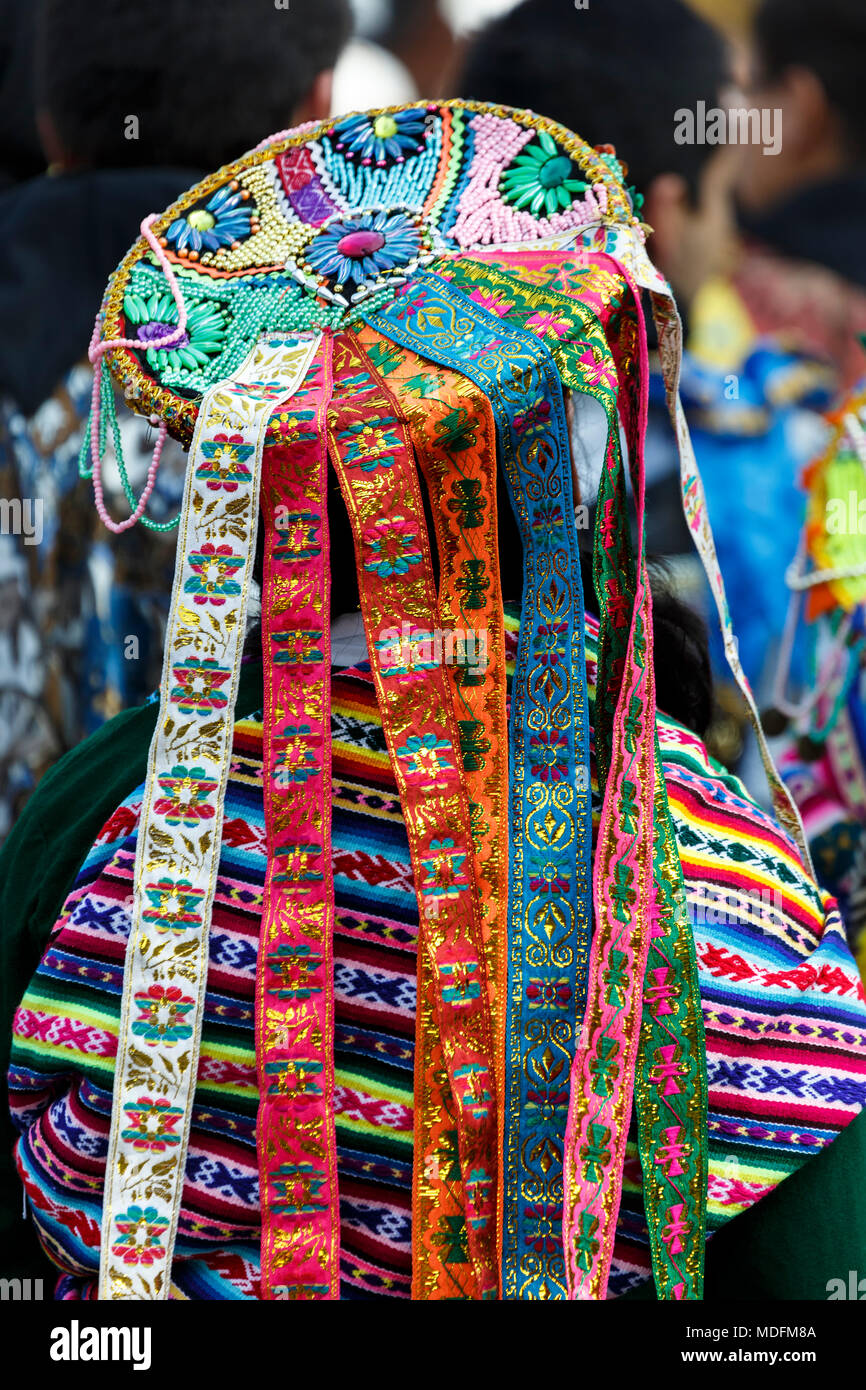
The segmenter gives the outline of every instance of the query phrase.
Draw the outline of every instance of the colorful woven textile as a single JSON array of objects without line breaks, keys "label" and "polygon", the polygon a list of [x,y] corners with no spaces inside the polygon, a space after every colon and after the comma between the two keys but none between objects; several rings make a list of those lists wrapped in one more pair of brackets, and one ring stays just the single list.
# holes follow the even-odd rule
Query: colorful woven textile
[{"label": "colorful woven textile", "polygon": [[[486,980],[480,901],[475,891],[473,842],[469,808],[461,794],[461,734],[452,707],[453,692],[442,662],[425,649],[442,629],[427,546],[422,499],[408,433],[399,420],[395,398],[375,374],[359,343],[350,339],[341,343],[342,389],[335,392],[331,418],[332,454],[351,521],[356,553],[363,563],[360,585],[361,603],[379,704],[409,834],[422,920],[419,950],[430,958],[431,1027],[436,1029],[452,1102],[458,1154],[466,1201],[465,1232],[478,1297],[494,1297],[497,1289],[495,1214],[498,1167],[498,1106],[490,996]],[[417,625],[425,613],[433,620],[429,627]],[[386,635],[390,623],[405,637]],[[363,478],[378,466],[384,476]]]},{"label": "colorful woven textile", "polygon": [[[267,1194],[262,1221],[262,1290],[266,1297],[285,1299],[307,1296],[336,1297],[339,1289],[338,1200],[334,1126],[333,916],[334,908],[330,843],[330,641],[322,619],[329,592],[329,537],[327,515],[327,463],[322,444],[332,387],[332,343],[322,340],[282,418],[282,428],[265,452],[262,506],[265,546],[262,604],[265,678],[264,743],[266,824],[269,855],[256,1005],[256,1044],[261,1101],[258,1119],[259,1179]],[[296,596],[289,627],[281,596],[286,590]]]},{"label": "colorful woven textile", "polygon": [[[450,260],[442,268],[446,277],[536,329],[547,341],[566,385],[598,398],[608,414],[608,440],[597,505],[600,545],[596,546],[596,589],[602,597],[603,631],[601,640],[602,700],[596,711],[598,760],[601,768],[609,767],[612,731],[635,599],[635,562],[625,519],[626,497],[616,405],[617,371],[624,382],[621,402],[636,493],[640,496],[641,422],[640,384],[628,373],[628,364],[638,350],[640,317],[634,296],[623,280],[586,253],[508,252],[493,266],[489,258]],[[661,998],[650,994],[645,1006],[638,1100],[642,1163],[654,1173],[648,1191],[650,1224],[656,1245],[656,1283],[673,1297],[700,1290],[706,1180],[704,1143],[706,1095],[702,1038],[694,1001],[694,947],[682,911],[682,890],[663,785],[659,782],[654,805],[646,808],[645,822],[655,821],[656,849],[635,857],[648,865],[655,856],[656,904],[648,946],[654,971],[662,970],[665,987]],[[593,1202],[604,1194],[609,1211],[618,1198],[604,1169],[614,1164],[610,1140],[616,1130],[619,1145],[626,1141],[622,1127],[603,1123],[599,1103],[582,1136],[572,1135],[570,1181],[576,1191],[582,1179]],[[626,961],[628,906],[627,875],[634,874],[634,859],[614,872],[613,891],[617,896],[609,954],[600,967],[612,982],[609,1017],[615,1026],[628,998],[634,1008],[633,975],[623,968]],[[607,1064],[621,1039],[600,1032],[588,1066],[590,1079],[613,1070]],[[683,1157],[675,1172],[657,1161],[665,1130],[673,1124]],[[572,1282],[591,1288],[590,1270],[603,1246],[599,1240],[572,1272]],[[621,820],[626,841],[635,829],[636,781],[631,781]],[[627,1110],[629,1098],[612,1085],[604,1101]],[[623,701],[631,729],[639,728],[639,703]],[[597,1213],[575,1213],[579,1242],[583,1220],[599,1222]],[[656,1080],[660,1066],[674,1069],[661,1088]],[[644,780],[644,798],[652,798],[652,782]],[[562,292],[580,287],[580,299]],[[678,1234],[664,1239],[674,1222]],[[648,749],[631,766],[646,761]],[[613,1226],[609,1213],[602,1229]]]},{"label": "colorful woven textile", "polygon": [[[732,666],[744,689],[694,459],[678,400],[679,324],[614,155],[531,113],[451,101],[362,114],[276,136],[151,218],[110,282],[90,347],[95,370],[88,460],[99,514],[116,531],[143,517],[167,431],[193,444],[160,714],[148,769],[131,887],[135,908],[115,1032],[120,1061],[114,1103],[102,1108],[110,1133],[100,1290],[103,1297],[167,1298],[203,1241],[238,1259],[265,1299],[329,1299],[351,1288],[411,1293],[417,1298],[602,1298],[630,1283],[616,1245],[633,1189],[632,1110],[645,1193],[644,1237],[660,1298],[701,1297],[705,1223],[713,1221],[712,1046],[701,1030],[700,948],[689,929],[682,833],[656,732],[652,605],[643,547],[643,456],[648,368],[639,285],[652,289],[682,464],[684,505],[716,595]],[[227,745],[200,767],[163,767],[172,739],[196,755],[230,726],[237,671],[253,539],[248,506],[262,474],[264,835],[255,832],[261,948],[240,972],[256,1003],[253,1054],[236,1044],[255,1093],[260,1252],[189,1204],[179,1179],[198,1152],[191,1094],[200,1023],[205,1072],[211,987],[202,967],[225,904],[209,897],[224,810]],[[384,875],[399,882],[406,957],[417,948],[415,993],[400,992],[398,1043],[385,1013],[377,1050],[414,1068],[411,1095],[373,1105],[374,1083],[358,1075],[356,1151],[364,1156],[367,1125],[412,1143],[411,1222],[400,1225],[400,1269],[376,1244],[389,1224],[370,1193],[369,1270],[346,1189],[341,1074],[342,826],[327,789],[354,738],[374,737],[390,776]],[[761,916],[753,937],[746,887],[729,911],[757,970],[786,971],[835,938],[801,863],[809,858],[798,817],[762,743],[777,815],[793,839],[764,821],[751,837],[709,818],[720,864],[744,865],[745,845],[766,841],[761,870],[799,887],[801,951],[792,965]],[[600,400],[607,420],[592,561],[600,608],[594,806],[586,632],[568,392]],[[328,464],[347,511],[370,671],[330,682]],[[101,479],[112,405],[103,358],[137,410],[159,421],[155,456],[137,503],[118,459],[133,514],[119,524],[106,514]],[[524,548],[520,623],[507,711],[496,479],[501,476]],[[337,696],[355,681],[374,702],[360,726],[340,717]],[[130,868],[125,844],[83,895],[88,903]],[[376,876],[363,825],[352,848],[363,893]],[[175,690],[172,663],[185,642],[194,666]],[[638,547],[631,551],[625,455],[636,509]],[[207,533],[207,546],[188,554],[185,537]]]},{"label": "colorful woven textile", "polygon": [[[710,1085],[708,1229],[712,1232],[760,1199],[832,1140],[866,1102],[866,1002],[835,911],[806,880],[786,839],[736,782],[711,762],[698,738],[661,716],[659,738],[698,958]],[[340,1197],[340,1298],[410,1296],[415,970],[418,916],[408,844],[370,675],[361,670],[332,678],[335,1048],[335,1116]],[[48,1252],[64,1273],[60,1293],[71,1298],[94,1297],[124,948],[129,928],[129,897],[141,789],[111,817],[84,866],[16,1018],[11,1080],[14,1117],[22,1135],[16,1156],[32,1214]],[[257,1098],[253,1005],[266,862],[262,778],[262,723],[259,715],[237,722],[216,895],[200,1062],[174,1269],[175,1297],[259,1298],[259,1206],[255,1138]],[[609,1290],[612,1297],[650,1277],[650,1255],[636,1133],[631,1127]],[[444,1247],[456,1296],[468,1256],[459,1226]],[[530,1106],[561,1108],[566,1077],[532,1090]],[[540,1244],[557,1237],[556,1216],[540,1206],[533,1214],[532,1239]],[[587,650],[591,700],[595,676],[594,626],[588,623]],[[512,661],[516,651],[516,619],[511,616],[507,635]],[[674,1135],[667,1161],[678,1163]],[[161,1125],[167,1152],[171,1127]]]}]

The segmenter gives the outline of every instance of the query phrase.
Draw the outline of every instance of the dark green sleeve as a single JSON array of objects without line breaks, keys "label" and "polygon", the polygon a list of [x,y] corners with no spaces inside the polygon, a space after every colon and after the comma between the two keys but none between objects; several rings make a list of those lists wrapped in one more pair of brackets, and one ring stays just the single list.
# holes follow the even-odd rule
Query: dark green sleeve
[{"label": "dark green sleeve", "polygon": [[861,1113],[828,1148],[779,1185],[775,1191],[715,1235],[707,1248],[707,1298],[758,1300],[827,1300],[829,1280],[848,1279],[849,1271],[859,1269],[861,1278],[866,1274],[866,1113]]},{"label": "dark green sleeve", "polygon": [[[38,965],[63,903],[102,826],[116,809],[144,780],[149,749],[160,707],[153,703],[119,714],[64,757],[43,777],[0,852],[0,1066],[4,1078],[0,1111],[0,1264],[8,1277],[53,1277],[57,1273],[41,1254],[30,1224],[21,1219],[22,1193],[11,1155],[16,1136],[9,1116],[6,1081],[14,1013]],[[255,662],[243,668],[238,693],[237,714],[248,714],[262,706],[262,668]]]},{"label": "dark green sleeve", "polygon": [[16,1139],[8,1111],[5,1080],[8,1067],[13,1015],[39,962],[53,926],[81,866],[105,821],[142,780],[159,706],[150,705],[119,714],[62,759],[41,780],[0,852],[0,1064],[4,1078],[0,1162],[0,1247],[4,1271],[11,1277],[57,1276],[40,1251],[31,1224],[21,1217],[22,1191],[10,1153]]},{"label": "dark green sleeve", "polygon": [[[707,1244],[705,1290],[706,1301],[725,1300],[791,1301],[828,1299],[828,1281],[847,1278],[851,1269],[866,1275],[866,1113],[861,1113],[832,1144],[777,1187],[775,1191],[723,1227]],[[651,1281],[624,1297],[629,1301],[655,1298]]]}]

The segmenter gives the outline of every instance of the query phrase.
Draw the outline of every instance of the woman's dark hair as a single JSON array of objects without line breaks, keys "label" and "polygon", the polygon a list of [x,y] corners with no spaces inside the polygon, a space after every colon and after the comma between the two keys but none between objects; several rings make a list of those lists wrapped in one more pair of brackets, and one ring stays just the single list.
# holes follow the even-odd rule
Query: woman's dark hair
[{"label": "woman's dark hair", "polygon": [[863,92],[863,79],[866,68],[866,0],[825,0],[818,6],[811,0],[763,0],[754,19],[754,40],[760,77],[773,83],[792,67],[803,67],[818,77],[829,101],[841,118],[850,155],[859,162],[866,159],[866,103]]},{"label": "woman's dark hair", "polygon": [[703,166],[716,147],[674,142],[675,114],[681,107],[693,110],[700,99],[715,106],[728,75],[727,47],[717,31],[679,0],[592,0],[586,8],[577,9],[567,0],[527,0],[480,32],[472,44],[458,85],[461,96],[530,109],[560,122],[592,145],[611,143],[629,168],[629,182],[644,192],[660,173],[680,173],[694,197]]},{"label": "woman's dark hair", "polygon": [[[67,153],[82,164],[101,168],[172,164],[177,167],[217,169],[289,123],[294,109],[308,93],[318,73],[332,67],[351,31],[350,0],[294,0],[282,7],[269,0],[222,0],[210,6],[198,0],[162,0],[149,6],[132,0],[41,0],[36,43],[36,104],[48,112]],[[127,125],[130,116],[137,118],[137,128]]]},{"label": "woman's dark hair", "polygon": [[653,610],[654,665],[657,708],[703,737],[709,727],[713,716],[713,682],[706,626],[702,617],[681,600],[672,589],[669,573],[661,559],[651,559],[649,563]]},{"label": "woman's dark hair", "polygon": [[[684,603],[673,590],[670,574],[663,560],[655,557],[649,561],[650,586],[652,595],[653,657],[657,708],[702,737],[711,723],[713,712],[713,683],[706,626],[701,616]],[[581,567],[585,606],[589,612],[598,615],[599,607],[593,580],[591,555],[581,551]]]}]

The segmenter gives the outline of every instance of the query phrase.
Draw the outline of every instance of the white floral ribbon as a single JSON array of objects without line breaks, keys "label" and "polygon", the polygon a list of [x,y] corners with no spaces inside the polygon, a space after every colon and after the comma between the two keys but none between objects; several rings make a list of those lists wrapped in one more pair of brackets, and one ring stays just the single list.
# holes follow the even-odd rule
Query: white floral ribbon
[{"label": "white floral ribbon", "polygon": [[256,542],[262,454],[268,418],[301,385],[321,334],[266,335],[232,377],[209,389],[202,398],[188,463],[162,677],[159,718],[151,745],[137,844],[131,929],[127,946],[104,1200],[99,1285],[100,1299],[159,1300],[168,1298],[195,1088],[209,955],[209,929],[221,848],[222,812],[232,748],[234,716]]}]

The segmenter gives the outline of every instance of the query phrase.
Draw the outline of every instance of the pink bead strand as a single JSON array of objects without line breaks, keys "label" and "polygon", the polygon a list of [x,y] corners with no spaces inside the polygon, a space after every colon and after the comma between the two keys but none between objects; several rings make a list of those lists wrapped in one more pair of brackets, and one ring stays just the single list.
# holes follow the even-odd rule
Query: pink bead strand
[{"label": "pink bead strand", "polygon": [[[99,427],[101,412],[101,384],[104,353],[120,348],[141,349],[139,340],[124,338],[100,339],[101,322],[98,314],[88,350],[88,357],[94,369],[91,403],[90,426],[90,439],[94,493],[97,512],[106,528],[117,535],[134,526],[143,514],[155,484],[162,452],[167,434],[167,427],[164,421],[159,422],[157,437],[145,484],[134,512],[122,522],[117,523],[109,516],[104,500],[101,472],[102,465],[99,450]],[[158,350],[176,345],[184,336],[187,320],[187,310],[178,282],[163,248],[150,229],[157,218],[157,214],[149,214],[140,225],[141,234],[153,251],[165,275],[178,311],[178,326],[170,333],[152,340],[148,347]]]}]

